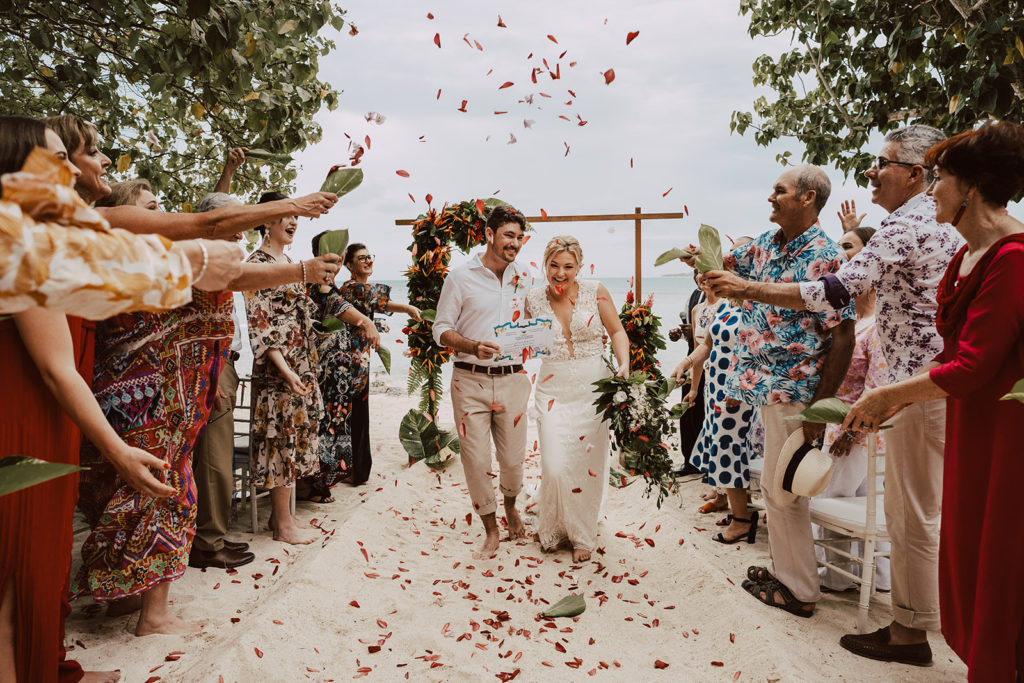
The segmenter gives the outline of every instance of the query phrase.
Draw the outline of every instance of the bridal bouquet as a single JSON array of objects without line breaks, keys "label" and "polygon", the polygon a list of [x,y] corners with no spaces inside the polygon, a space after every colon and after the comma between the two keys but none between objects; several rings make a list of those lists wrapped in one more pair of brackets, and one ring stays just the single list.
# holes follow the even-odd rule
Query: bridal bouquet
[{"label": "bridal bouquet", "polygon": [[659,491],[657,501],[658,508],[674,486],[673,463],[665,439],[677,429],[678,417],[666,407],[666,400],[676,383],[671,377],[662,381],[651,379],[646,372],[636,371],[626,379],[612,376],[595,382],[597,398],[594,402],[598,414],[608,421],[617,447],[624,453],[626,466],[633,472],[642,473],[648,484],[647,495],[657,486]]}]

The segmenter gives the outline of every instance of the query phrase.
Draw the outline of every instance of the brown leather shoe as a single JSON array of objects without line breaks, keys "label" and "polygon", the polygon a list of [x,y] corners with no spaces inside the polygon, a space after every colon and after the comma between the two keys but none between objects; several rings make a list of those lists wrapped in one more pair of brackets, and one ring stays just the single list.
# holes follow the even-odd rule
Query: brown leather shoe
[{"label": "brown leather shoe", "polygon": [[245,565],[253,561],[255,557],[254,553],[248,552],[239,552],[225,547],[218,551],[207,551],[196,549],[192,550],[189,557],[188,566],[195,568],[201,568],[214,567],[226,569]]},{"label": "brown leather shoe", "polygon": [[881,661],[886,661],[918,666],[932,666],[932,653],[928,643],[900,645],[890,644],[889,626],[868,634],[848,634],[841,637],[840,642],[841,647],[860,656]]},{"label": "brown leather shoe", "polygon": [[223,543],[223,547],[230,550],[238,552],[245,552],[249,550],[249,544],[242,542],[235,542],[224,539]]}]

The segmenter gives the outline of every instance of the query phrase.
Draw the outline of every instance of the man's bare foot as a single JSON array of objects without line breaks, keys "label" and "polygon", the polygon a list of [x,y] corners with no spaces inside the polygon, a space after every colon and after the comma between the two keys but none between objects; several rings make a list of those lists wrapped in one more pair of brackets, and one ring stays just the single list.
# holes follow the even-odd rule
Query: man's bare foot
[{"label": "man's bare foot", "polygon": [[514,505],[505,507],[506,516],[506,520],[508,527],[510,540],[526,539],[526,529],[523,521],[518,511]]},{"label": "man's bare foot", "polygon": [[121,673],[119,669],[114,671],[86,671],[80,680],[84,683],[117,683],[121,678]]},{"label": "man's bare foot", "polygon": [[483,543],[478,550],[473,553],[473,559],[488,559],[492,558],[496,555],[499,545],[499,536],[496,528],[493,532],[488,531]]},{"label": "man's bare foot", "polygon": [[106,612],[106,617],[119,617],[133,613],[141,609],[142,603],[141,595],[137,595],[119,600],[109,603]]},{"label": "man's bare foot", "polygon": [[590,560],[591,556],[591,552],[588,550],[580,548],[573,548],[573,562],[576,563],[586,562]]},{"label": "man's bare foot", "polygon": [[167,610],[162,616],[151,615],[145,618],[140,617],[135,630],[135,635],[140,637],[155,634],[178,635],[186,635],[200,631],[202,627],[200,624],[186,622]]},{"label": "man's bare foot", "polygon": [[295,525],[287,526],[282,525],[273,530],[273,539],[276,541],[297,545],[311,544],[320,537],[320,533],[316,531],[301,528]]}]

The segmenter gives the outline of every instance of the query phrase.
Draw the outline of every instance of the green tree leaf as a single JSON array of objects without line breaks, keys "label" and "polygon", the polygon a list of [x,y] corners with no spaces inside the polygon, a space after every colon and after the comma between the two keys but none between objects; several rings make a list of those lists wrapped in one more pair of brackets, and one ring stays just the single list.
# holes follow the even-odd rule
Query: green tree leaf
[{"label": "green tree leaf", "polygon": [[556,603],[540,614],[545,618],[574,617],[583,613],[586,608],[585,598],[579,594],[571,594]]},{"label": "green tree leaf", "polygon": [[723,270],[723,260],[720,237],[718,231],[710,225],[702,224],[697,232],[702,253],[697,255],[695,262],[696,267],[702,274],[711,270]]},{"label": "green tree leaf", "polygon": [[339,197],[343,196],[359,186],[363,180],[364,175],[362,169],[354,168],[347,168],[333,171],[328,176],[320,189],[323,192],[330,192],[335,194]]},{"label": "green tree leaf", "polygon": [[1024,403],[1024,378],[1015,383],[1010,392],[1004,396],[999,400],[1017,400]]},{"label": "green tree leaf", "polygon": [[683,258],[690,258],[694,256],[690,251],[679,248],[674,248],[660,254],[654,263],[655,267]]},{"label": "green tree leaf", "polygon": [[385,346],[378,346],[376,351],[387,373],[391,374],[391,353]]},{"label": "green tree leaf", "polygon": [[334,254],[339,256],[343,256],[349,242],[349,231],[346,229],[328,231],[322,235],[319,241],[318,248],[318,256],[329,254]]},{"label": "green tree leaf", "polygon": [[0,497],[71,473],[85,469],[81,467],[73,465],[49,462],[30,457],[17,455],[0,458]]}]

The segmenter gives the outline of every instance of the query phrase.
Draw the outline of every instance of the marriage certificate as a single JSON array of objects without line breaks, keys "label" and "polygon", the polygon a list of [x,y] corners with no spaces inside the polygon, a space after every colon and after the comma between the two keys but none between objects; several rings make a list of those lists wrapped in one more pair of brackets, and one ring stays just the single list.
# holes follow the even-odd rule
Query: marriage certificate
[{"label": "marriage certificate", "polygon": [[494,327],[495,340],[500,347],[500,354],[494,360],[516,360],[524,362],[533,358],[550,355],[550,351],[553,341],[552,320],[543,318],[531,318],[516,323],[508,322]]}]

